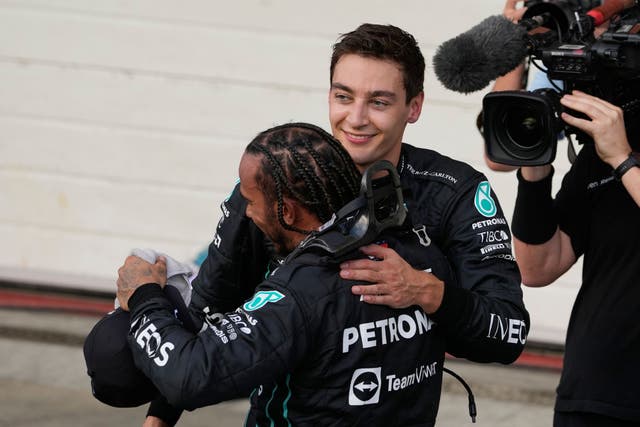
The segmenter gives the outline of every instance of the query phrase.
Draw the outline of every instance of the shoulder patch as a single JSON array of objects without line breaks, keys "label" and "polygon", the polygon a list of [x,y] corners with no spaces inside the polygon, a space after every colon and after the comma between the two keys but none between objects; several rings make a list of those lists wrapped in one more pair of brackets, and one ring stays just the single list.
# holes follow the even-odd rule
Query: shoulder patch
[{"label": "shoulder patch", "polygon": [[474,204],[478,212],[482,215],[486,217],[494,217],[497,211],[496,205],[494,201],[491,196],[491,189],[490,185],[488,181],[483,181],[478,184],[474,199]]},{"label": "shoulder patch", "polygon": [[276,302],[286,297],[281,293],[272,289],[272,291],[260,291],[255,294],[252,299],[244,304],[243,307],[246,311],[254,311],[260,309],[268,303],[272,302]]}]

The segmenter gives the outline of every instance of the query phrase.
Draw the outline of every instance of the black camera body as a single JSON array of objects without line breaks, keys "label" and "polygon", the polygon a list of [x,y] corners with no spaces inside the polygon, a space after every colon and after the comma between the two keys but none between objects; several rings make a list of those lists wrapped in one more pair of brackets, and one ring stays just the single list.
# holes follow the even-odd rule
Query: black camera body
[{"label": "black camera body", "polygon": [[[549,80],[561,80],[564,87],[538,89],[531,92],[521,91],[491,92],[483,98],[483,124],[487,156],[495,162],[519,166],[533,166],[551,163],[556,157],[558,134],[573,135],[580,144],[594,143],[587,135],[563,122],[559,115],[564,110],[559,101],[562,95],[577,89],[596,96],[622,108],[626,125],[640,122],[640,5],[633,6],[612,19],[607,30],[596,40],[593,35],[594,20],[580,7],[564,0],[531,2],[520,24],[527,28],[527,42],[530,59],[543,63]],[[566,111],[573,115],[581,115],[573,111]]]}]

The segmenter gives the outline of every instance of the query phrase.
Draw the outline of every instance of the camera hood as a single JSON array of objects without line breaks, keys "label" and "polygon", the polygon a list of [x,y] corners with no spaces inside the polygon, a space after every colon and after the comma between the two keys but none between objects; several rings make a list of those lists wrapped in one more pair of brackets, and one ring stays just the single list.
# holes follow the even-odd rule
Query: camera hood
[{"label": "camera hood", "polygon": [[570,24],[574,20],[573,16],[573,12],[576,8],[575,2],[563,0],[556,0],[554,1],[532,1],[527,4],[527,9],[522,17],[523,21],[537,17],[543,17],[543,26],[557,32],[560,40],[569,32]]}]

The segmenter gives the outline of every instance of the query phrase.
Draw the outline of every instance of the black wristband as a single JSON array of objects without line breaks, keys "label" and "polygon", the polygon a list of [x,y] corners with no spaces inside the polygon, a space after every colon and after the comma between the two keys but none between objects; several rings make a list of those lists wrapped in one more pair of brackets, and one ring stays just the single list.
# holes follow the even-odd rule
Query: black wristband
[{"label": "black wristband", "polygon": [[174,427],[181,415],[183,410],[176,408],[169,404],[163,396],[159,395],[157,398],[152,401],[149,407],[147,412],[147,416],[153,416],[159,418],[169,425]]},{"label": "black wristband", "polygon": [[128,300],[128,304],[130,312],[134,312],[136,307],[141,303],[150,299],[154,297],[164,297],[164,294],[160,285],[155,283],[148,283],[143,285],[142,285],[135,290]]},{"label": "black wristband", "polygon": [[552,199],[551,195],[552,179],[554,170],[552,169],[550,174],[546,177],[539,181],[528,181],[523,178],[520,169],[517,173],[517,177],[519,182],[518,189],[512,222],[512,232],[514,236],[524,243],[533,244],[541,244],[546,242],[552,238],[556,231],[558,226]]},{"label": "black wristband", "polygon": [[635,153],[632,152],[621,164],[612,171],[612,174],[616,180],[621,181],[624,174],[629,170],[634,167],[640,167],[640,161]]},{"label": "black wristband", "polygon": [[443,298],[440,307],[433,313],[428,316],[437,322],[445,331],[451,333],[456,333],[467,324],[472,316],[475,307],[473,298],[469,290],[454,286],[449,286],[445,285],[444,289]]}]

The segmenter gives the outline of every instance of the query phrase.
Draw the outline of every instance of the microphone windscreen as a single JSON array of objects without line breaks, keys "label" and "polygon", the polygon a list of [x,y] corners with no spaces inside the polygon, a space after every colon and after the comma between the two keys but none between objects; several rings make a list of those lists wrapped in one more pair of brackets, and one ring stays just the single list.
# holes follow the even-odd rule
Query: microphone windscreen
[{"label": "microphone windscreen", "polygon": [[484,88],[494,79],[505,74],[513,69],[527,57],[528,51],[526,40],[526,29],[510,21],[503,16],[495,15],[487,18],[466,32],[451,39],[439,46],[433,59],[434,70],[439,81],[447,88],[456,92],[467,93],[473,92]]},{"label": "microphone windscreen", "polygon": [[474,28],[473,38],[479,41],[480,48],[486,50],[488,56],[492,62],[498,75],[502,75],[510,71],[523,61],[528,54],[528,48],[526,38],[527,34],[527,30],[521,26],[514,23],[501,15],[498,15],[487,18]]},{"label": "microphone windscreen", "polygon": [[479,49],[473,38],[466,34],[462,34],[443,43],[437,50],[433,60],[434,71],[438,79],[446,88],[457,92],[466,93],[473,92],[481,89],[488,85],[492,78],[493,73],[486,72],[492,69],[489,58],[486,53]]}]

